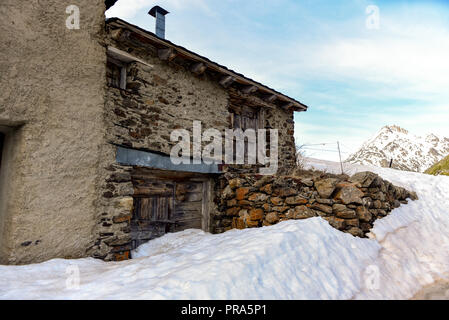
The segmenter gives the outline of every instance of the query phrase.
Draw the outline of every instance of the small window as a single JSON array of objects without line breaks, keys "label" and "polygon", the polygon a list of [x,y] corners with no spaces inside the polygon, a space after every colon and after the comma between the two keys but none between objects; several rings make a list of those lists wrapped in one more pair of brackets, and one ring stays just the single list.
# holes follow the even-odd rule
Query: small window
[{"label": "small window", "polygon": [[126,89],[126,64],[121,63],[121,62],[111,58],[108,58],[107,63],[107,82],[108,86],[109,86],[122,89]]},{"label": "small window", "polygon": [[252,129],[256,130],[259,129],[259,125],[260,119],[258,110],[248,107],[243,107],[239,108],[234,108],[231,110],[232,120],[232,127],[235,129],[241,129],[244,131],[247,129]]}]

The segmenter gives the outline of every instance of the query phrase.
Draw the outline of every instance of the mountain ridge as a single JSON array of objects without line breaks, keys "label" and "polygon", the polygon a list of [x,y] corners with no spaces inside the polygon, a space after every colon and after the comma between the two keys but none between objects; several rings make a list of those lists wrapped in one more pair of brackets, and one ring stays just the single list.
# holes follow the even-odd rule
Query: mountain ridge
[{"label": "mountain ridge", "polygon": [[388,167],[393,159],[392,167],[397,169],[406,171],[423,172],[429,168],[449,154],[449,138],[439,136],[433,133],[423,136],[418,136],[411,133],[407,130],[396,125],[382,127],[374,136],[363,143],[360,149],[348,157],[345,162],[373,165],[381,167]]}]

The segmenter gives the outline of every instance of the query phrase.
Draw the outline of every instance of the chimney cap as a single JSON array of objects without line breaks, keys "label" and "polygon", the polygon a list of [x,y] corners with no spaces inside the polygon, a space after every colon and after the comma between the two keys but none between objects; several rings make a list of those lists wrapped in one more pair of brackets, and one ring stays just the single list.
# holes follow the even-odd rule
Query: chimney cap
[{"label": "chimney cap", "polygon": [[156,12],[157,12],[165,16],[165,15],[169,13],[168,11],[159,6],[155,6],[147,13],[154,17],[156,17]]}]

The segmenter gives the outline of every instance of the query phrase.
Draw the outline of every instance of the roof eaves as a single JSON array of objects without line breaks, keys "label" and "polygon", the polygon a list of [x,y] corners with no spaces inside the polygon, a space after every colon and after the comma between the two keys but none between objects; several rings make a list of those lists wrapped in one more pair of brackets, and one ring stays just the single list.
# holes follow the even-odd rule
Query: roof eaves
[{"label": "roof eaves", "polygon": [[134,28],[145,34],[146,36],[150,36],[152,40],[166,45],[175,49],[175,50],[183,52],[194,57],[198,60],[204,63],[215,66],[221,71],[227,74],[236,78],[240,78],[250,83],[251,84],[259,86],[265,89],[268,93],[275,94],[282,98],[286,103],[290,103],[294,105],[296,110],[294,111],[307,111],[308,106],[295,99],[288,96],[257,81],[247,77],[240,73],[234,71],[209,59],[209,58],[202,56],[184,47],[175,44],[169,40],[158,37],[152,32],[139,27],[119,18],[114,17],[106,19],[106,24],[117,22],[125,27],[129,27]]}]

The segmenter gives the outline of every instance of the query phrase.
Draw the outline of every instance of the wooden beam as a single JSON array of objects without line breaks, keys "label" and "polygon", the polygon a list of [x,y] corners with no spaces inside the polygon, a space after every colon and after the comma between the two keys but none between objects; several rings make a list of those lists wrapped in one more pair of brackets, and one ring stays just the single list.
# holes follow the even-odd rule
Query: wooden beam
[{"label": "wooden beam", "polygon": [[241,91],[246,94],[250,94],[255,92],[259,89],[258,88],[257,86],[250,85],[245,87],[241,90]]},{"label": "wooden beam", "polygon": [[269,95],[271,96],[267,96],[264,100],[267,102],[272,103],[277,100],[278,96],[277,98],[277,95]]},{"label": "wooden beam", "polygon": [[287,111],[294,106],[293,103],[289,102],[285,104],[281,107],[282,109]]},{"label": "wooden beam", "polygon": [[118,40],[120,37],[122,33],[123,28],[117,28],[119,29],[111,30],[110,32],[111,36],[114,40]]},{"label": "wooden beam", "polygon": [[126,90],[127,74],[127,70],[126,66],[122,66],[121,68],[120,79],[120,88]]},{"label": "wooden beam", "polygon": [[197,63],[194,63],[191,67],[190,69],[192,73],[197,74],[195,75],[200,75],[206,71],[207,67],[208,66],[201,62]]},{"label": "wooden beam", "polygon": [[167,48],[163,49],[159,49],[158,51],[158,55],[161,60],[166,61],[171,61],[177,56],[177,52],[172,48]]},{"label": "wooden beam", "polygon": [[226,88],[228,88],[235,80],[235,78],[229,75],[225,75],[227,76],[223,76],[221,80],[219,81],[220,85],[221,85]]}]

